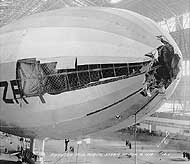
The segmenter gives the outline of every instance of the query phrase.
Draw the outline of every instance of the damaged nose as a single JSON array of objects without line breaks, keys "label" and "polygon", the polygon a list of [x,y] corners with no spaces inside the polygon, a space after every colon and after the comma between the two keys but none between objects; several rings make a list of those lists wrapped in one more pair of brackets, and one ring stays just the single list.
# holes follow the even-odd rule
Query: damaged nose
[{"label": "damaged nose", "polygon": [[174,54],[174,56],[172,62],[173,77],[175,79],[179,76],[180,78],[182,71],[182,60],[183,62],[182,56],[181,58],[178,54]]},{"label": "damaged nose", "polygon": [[[170,43],[165,40],[162,39],[161,41],[163,45],[162,45],[156,49],[156,53],[149,53],[152,55],[147,54],[144,56],[147,56],[151,58],[148,69],[147,70],[145,74],[145,77],[144,88],[141,94],[144,96],[151,95],[150,93],[154,90],[156,89],[164,91],[162,90],[165,90],[181,73],[181,65],[182,57],[178,54],[174,52],[174,48]],[[157,58],[155,54],[159,54],[158,55]]]}]

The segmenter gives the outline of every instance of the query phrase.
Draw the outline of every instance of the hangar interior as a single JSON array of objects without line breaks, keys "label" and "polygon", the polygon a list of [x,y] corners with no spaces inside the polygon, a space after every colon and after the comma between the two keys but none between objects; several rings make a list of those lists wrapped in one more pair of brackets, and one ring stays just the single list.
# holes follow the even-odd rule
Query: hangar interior
[{"label": "hangar interior", "polygon": [[[186,150],[190,152],[190,0],[118,0],[21,0],[0,0],[0,27],[1,27],[14,21],[29,15],[37,13],[56,9],[74,7],[85,7],[90,6],[109,7],[125,9],[133,11],[152,19],[158,23],[160,27],[169,32],[175,40],[181,51],[183,56],[182,69],[182,77],[175,91],[169,99],[160,109],[140,123],[134,126],[119,130],[112,135],[117,138],[119,134],[124,141],[127,137],[129,141],[133,140],[132,145],[134,144],[135,149],[144,149],[140,148],[136,145],[136,140],[142,141],[143,139],[150,140],[154,143],[157,140],[161,140],[155,136],[164,137],[170,134],[168,139],[163,140],[164,149],[170,149],[166,146],[167,142],[171,142],[174,150],[182,151]],[[62,162],[63,155],[51,154],[51,157],[56,159],[57,163]],[[88,144],[82,146],[83,148],[77,147],[77,152],[80,148],[83,151],[88,148]],[[117,143],[111,142],[111,141],[107,144],[115,144],[115,148],[117,149]],[[100,146],[102,144],[95,140],[93,142]],[[173,163],[177,161],[164,161],[167,163]],[[185,142],[178,143],[181,138]],[[53,145],[53,141],[49,141],[49,145]],[[75,158],[75,162],[80,161],[81,160]],[[59,145],[60,143],[64,145],[63,141],[59,141]],[[166,154],[162,154],[162,156],[167,156],[167,152]],[[81,161],[84,163],[88,163],[88,161]],[[174,141],[171,139],[173,138],[177,139]],[[130,147],[129,143],[125,144]],[[88,143],[88,140],[84,142]],[[97,151],[101,151],[98,148]],[[136,159],[134,163],[137,163]],[[144,163],[142,161],[138,163]]]}]

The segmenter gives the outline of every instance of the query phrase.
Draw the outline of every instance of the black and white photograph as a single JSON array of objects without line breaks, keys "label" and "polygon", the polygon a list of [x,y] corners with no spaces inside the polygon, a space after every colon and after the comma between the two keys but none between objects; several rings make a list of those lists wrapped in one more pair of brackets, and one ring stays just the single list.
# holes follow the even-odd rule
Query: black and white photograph
[{"label": "black and white photograph", "polygon": [[0,164],[190,164],[190,0],[0,0]]}]

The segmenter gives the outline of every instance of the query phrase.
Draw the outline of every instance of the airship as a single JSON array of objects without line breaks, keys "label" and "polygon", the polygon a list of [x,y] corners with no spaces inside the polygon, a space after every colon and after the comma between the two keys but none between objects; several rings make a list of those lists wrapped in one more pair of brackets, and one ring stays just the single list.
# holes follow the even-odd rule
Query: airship
[{"label": "airship", "polygon": [[39,13],[22,18],[0,28],[0,86],[1,90],[0,113],[0,131],[23,137],[42,140],[45,138],[60,139],[82,137],[96,132],[114,127],[118,127],[125,121],[125,126],[130,126],[138,122],[158,109],[164,102],[174,91],[180,79],[182,55],[177,45],[170,35],[170,34],[164,31],[152,20],[134,12],[121,9],[97,7],[87,7],[83,8],[66,8]]}]

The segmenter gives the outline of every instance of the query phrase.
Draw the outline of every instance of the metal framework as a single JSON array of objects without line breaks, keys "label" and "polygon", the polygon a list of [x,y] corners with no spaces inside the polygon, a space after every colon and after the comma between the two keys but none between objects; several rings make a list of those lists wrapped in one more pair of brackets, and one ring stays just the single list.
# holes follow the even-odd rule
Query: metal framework
[{"label": "metal framework", "polygon": [[152,0],[21,0],[0,0],[0,26],[2,26],[11,22],[17,19],[19,19],[25,16],[40,12],[56,9],[67,7],[75,7],[80,6],[78,7],[93,6],[99,6],[112,7],[128,9],[149,17],[158,22],[162,20],[163,18],[166,19],[170,18],[174,16],[182,15],[185,11],[186,12],[190,11],[190,0],[156,0],[158,1]]}]

